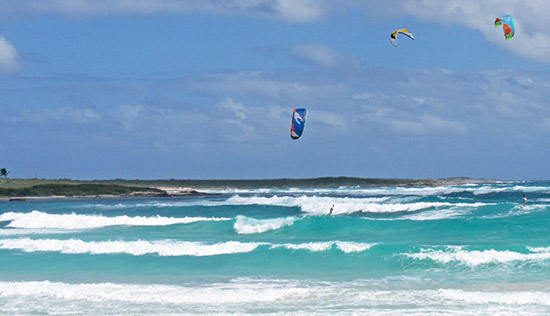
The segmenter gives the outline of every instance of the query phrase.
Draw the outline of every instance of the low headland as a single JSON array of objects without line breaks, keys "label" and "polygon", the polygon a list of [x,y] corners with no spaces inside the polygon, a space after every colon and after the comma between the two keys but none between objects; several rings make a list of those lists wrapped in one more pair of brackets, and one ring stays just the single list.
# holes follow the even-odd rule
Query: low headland
[{"label": "low headland", "polygon": [[349,187],[376,187],[380,186],[391,187],[401,187],[455,185],[470,183],[490,182],[490,180],[468,178],[464,177],[432,180],[392,179],[341,177],[323,177],[319,178],[295,179],[282,178],[278,179],[238,180],[134,180],[117,179],[109,180],[89,180],[91,181],[64,179],[36,179],[8,178],[0,179],[0,200],[10,200],[14,201],[30,199],[73,198],[103,198],[126,197],[168,197],[194,195],[204,195],[208,192],[220,190],[266,188],[278,189],[291,188],[326,188]]}]

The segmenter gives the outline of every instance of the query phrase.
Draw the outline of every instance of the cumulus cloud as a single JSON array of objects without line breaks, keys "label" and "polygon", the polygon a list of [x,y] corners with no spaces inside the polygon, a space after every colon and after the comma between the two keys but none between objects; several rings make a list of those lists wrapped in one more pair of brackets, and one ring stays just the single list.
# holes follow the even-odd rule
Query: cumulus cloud
[{"label": "cumulus cloud", "polygon": [[[314,0],[228,0],[224,1],[210,0],[199,1],[187,0],[32,0],[20,1],[0,0],[1,11],[0,17],[9,18],[16,16],[29,16],[45,14],[60,14],[71,17],[106,15],[188,14],[197,13],[223,15],[245,16],[259,18],[277,19],[292,22],[308,22],[320,20],[334,13],[345,10],[361,11],[371,20],[383,20],[399,18],[403,16],[412,16],[424,21],[469,28],[480,31],[491,42],[526,58],[544,62],[550,62],[550,36],[546,30],[547,18],[550,13],[550,2],[543,0],[517,1],[513,0],[488,0],[484,1],[470,0],[410,0],[406,1],[390,0],[380,2],[351,0],[344,1]],[[337,54],[324,48],[314,54],[313,46],[305,46],[294,49],[297,55],[325,65],[334,63]],[[502,30],[492,27],[495,18],[505,14],[513,15],[517,24],[517,33],[512,42],[503,40]]]},{"label": "cumulus cloud", "polygon": [[[179,152],[183,156],[211,148],[213,154],[236,162],[241,156],[227,151],[242,152],[252,149],[256,155],[260,152],[268,158],[275,157],[282,152],[312,146],[321,152],[325,149],[335,154],[322,155],[329,165],[338,152],[360,147],[362,152],[378,150],[403,157],[403,153],[420,154],[419,144],[439,144],[429,148],[457,153],[461,144],[471,151],[489,151],[505,146],[529,144],[545,144],[550,134],[550,108],[544,106],[550,98],[550,82],[546,72],[492,71],[473,73],[433,70],[415,70],[363,69],[354,76],[336,77],[322,70],[309,76],[298,76],[294,73],[276,72],[251,73],[233,72],[214,73],[210,75],[218,85],[211,95],[193,85],[167,85],[159,95],[173,95],[173,89],[184,90],[194,105],[168,101],[166,96],[161,102],[153,98],[143,103],[128,103],[114,109],[110,106],[96,108],[86,107],[73,108],[65,107],[25,112],[21,107],[10,107],[6,118],[0,122],[0,129],[18,135],[31,131],[58,131],[61,126],[64,136],[90,130],[96,142],[120,144],[134,149],[155,146],[163,151]],[[270,87],[306,86],[309,93],[307,102],[300,102],[300,94],[281,97],[281,93],[243,93],[238,82],[259,80]],[[308,108],[308,122],[305,138],[299,143],[291,143],[288,135],[292,108],[301,106]],[[338,86],[338,94],[334,97],[334,90],[327,92],[327,86]],[[210,85],[200,80],[196,83],[205,89]],[[66,124],[67,120],[76,124]]]},{"label": "cumulus cloud", "polygon": [[[428,0],[403,1],[403,6],[397,9],[403,13],[411,15],[426,21],[439,23],[443,25],[453,24],[470,28],[481,32],[491,42],[524,57],[546,63],[550,62],[550,36],[546,30],[546,26],[550,12],[550,2],[541,0],[525,1],[501,0],[488,0],[484,1],[468,0],[452,0],[448,1]],[[494,19],[505,14],[511,14],[516,22],[516,34],[513,40],[508,41],[504,40],[502,29],[493,27]]]},{"label": "cumulus cloud", "polygon": [[5,73],[3,74],[11,73],[17,70],[18,65],[17,61],[18,53],[14,46],[8,41],[4,37],[0,37],[0,73]]},{"label": "cumulus cloud", "polygon": [[299,1],[289,0],[226,0],[222,1],[212,0],[195,1],[191,0],[32,0],[20,1],[0,0],[3,15],[7,17],[14,15],[61,14],[72,17],[77,16],[108,15],[138,14],[179,13],[202,13],[228,15],[250,16],[279,19],[295,22],[301,22],[315,20],[326,14],[327,10],[323,0],[303,0]]},{"label": "cumulus cloud", "polygon": [[[381,133],[388,132],[392,135],[413,135],[427,138],[442,135],[461,137],[478,133],[502,133],[513,137],[520,131],[534,135],[547,135],[550,110],[543,106],[550,97],[549,82],[545,73],[513,71],[488,71],[476,73],[467,73],[436,69],[410,70],[362,69],[353,76],[345,77],[335,77],[325,71],[315,72],[309,76],[275,72],[233,72],[215,73],[193,80],[193,84],[187,87],[189,93],[205,96],[218,96],[211,99],[214,117],[227,124],[227,135],[239,130],[241,140],[252,135],[243,130],[241,125],[248,119],[263,120],[267,124],[255,126],[256,135],[269,135],[286,128],[287,118],[293,107],[307,107],[310,114],[308,125],[309,129],[320,128],[320,133],[333,134],[344,127],[349,135]],[[218,100],[220,95],[226,95],[222,102]],[[205,114],[212,109],[204,108]],[[253,108],[243,104],[254,104]],[[287,93],[292,89],[296,93]]]},{"label": "cumulus cloud", "polygon": [[[315,73],[310,76],[300,76],[268,72],[242,72],[211,74],[195,80],[188,88],[190,93],[210,95],[228,95],[223,102],[217,101],[217,110],[223,109],[238,121],[253,116],[250,108],[245,108],[242,103],[234,100],[255,104],[260,108],[270,104],[269,109],[301,105],[316,111],[315,119],[330,126],[350,125],[349,119],[363,115],[371,119],[375,125],[383,122],[394,131],[413,131],[419,135],[442,132],[457,135],[465,135],[477,128],[495,126],[521,128],[523,120],[538,121],[541,117],[550,117],[550,111],[543,106],[550,97],[549,81],[544,73],[513,71],[487,71],[479,73],[465,73],[437,70],[403,70],[398,72],[365,69],[350,78],[334,77],[325,72]],[[346,124],[341,120],[346,117]]]}]

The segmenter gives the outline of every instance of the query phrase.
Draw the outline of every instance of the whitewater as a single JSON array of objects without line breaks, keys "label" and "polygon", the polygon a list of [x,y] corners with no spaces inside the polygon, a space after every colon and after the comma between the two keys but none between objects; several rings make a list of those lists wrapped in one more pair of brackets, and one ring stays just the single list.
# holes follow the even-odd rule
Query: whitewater
[{"label": "whitewater", "polygon": [[[179,197],[0,201],[0,315],[478,315],[549,315],[550,308],[550,182],[494,182],[490,183],[423,187],[358,187],[273,189],[267,188],[211,190],[209,195]],[[528,203],[523,207],[522,195],[528,196]],[[334,204],[332,216],[327,214]]]}]

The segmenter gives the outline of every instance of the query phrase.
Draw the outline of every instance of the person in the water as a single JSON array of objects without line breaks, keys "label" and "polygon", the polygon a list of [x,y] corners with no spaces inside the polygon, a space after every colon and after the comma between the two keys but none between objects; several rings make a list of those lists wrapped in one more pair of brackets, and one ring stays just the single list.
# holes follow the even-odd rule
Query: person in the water
[{"label": "person in the water", "polygon": [[527,202],[527,199],[525,195],[523,195],[523,206],[524,208]]},{"label": "person in the water", "polygon": [[330,209],[328,215],[331,215],[333,211],[334,205],[335,204],[333,204]]}]

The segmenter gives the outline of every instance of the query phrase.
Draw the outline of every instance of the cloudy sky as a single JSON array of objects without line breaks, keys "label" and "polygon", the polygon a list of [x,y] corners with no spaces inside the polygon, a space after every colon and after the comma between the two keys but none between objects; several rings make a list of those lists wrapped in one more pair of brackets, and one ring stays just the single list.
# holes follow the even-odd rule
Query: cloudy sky
[{"label": "cloudy sky", "polygon": [[[12,178],[30,177],[92,179],[219,179],[342,176],[397,178],[439,178],[459,176],[498,179],[550,179],[550,33],[548,29],[550,1],[472,0],[389,0],[385,1],[269,0],[0,0],[0,166],[8,169]],[[308,123],[301,139],[290,139],[291,110],[298,107],[308,108]],[[494,28],[494,18],[506,14],[514,15],[517,35],[507,42],[501,28]],[[409,28],[416,40],[399,36],[397,48],[390,45],[389,34],[397,28]]]}]

